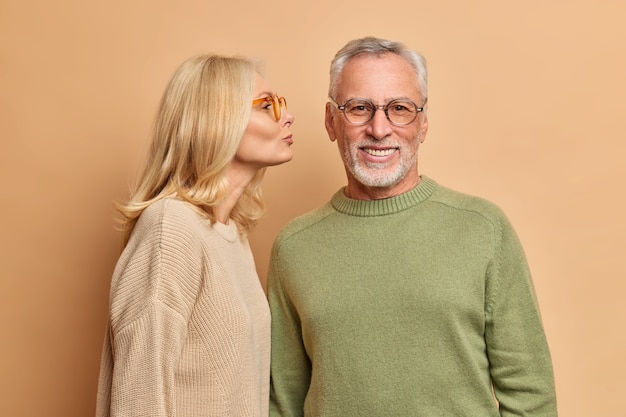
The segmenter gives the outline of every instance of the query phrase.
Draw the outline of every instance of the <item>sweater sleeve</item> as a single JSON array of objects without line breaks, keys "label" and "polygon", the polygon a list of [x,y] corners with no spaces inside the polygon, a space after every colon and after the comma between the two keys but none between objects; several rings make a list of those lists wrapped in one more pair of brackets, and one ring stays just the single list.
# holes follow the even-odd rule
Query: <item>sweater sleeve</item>
[{"label": "sweater sleeve", "polygon": [[176,415],[176,402],[174,384],[174,373],[185,336],[186,327],[180,316],[161,304],[156,303],[139,318],[114,335],[114,366],[111,395],[111,417],[126,416],[164,417]]},{"label": "sweater sleeve", "polygon": [[487,291],[486,340],[492,380],[495,394],[499,402],[501,416],[506,417],[520,416],[553,417],[557,414],[552,365],[549,351],[527,263],[520,243],[508,220],[502,214],[495,226],[495,249],[494,258],[487,274]]},{"label": "sweater sleeve", "polygon": [[287,270],[280,255],[280,244],[277,239],[272,251],[268,276],[268,294],[272,317],[270,408],[270,417],[285,417],[302,416],[304,412],[304,402],[310,385],[311,375],[311,363],[303,343],[300,322],[288,289],[283,286]]},{"label": "sweater sleeve", "polygon": [[149,218],[152,214],[144,211],[145,223],[137,226],[134,235],[118,265],[111,293],[111,326],[110,330],[111,356],[113,366],[110,385],[110,416],[161,417],[176,415],[176,371],[187,335],[189,319],[198,290],[201,263],[201,252],[196,244],[191,225],[185,222],[184,217],[177,216]]}]

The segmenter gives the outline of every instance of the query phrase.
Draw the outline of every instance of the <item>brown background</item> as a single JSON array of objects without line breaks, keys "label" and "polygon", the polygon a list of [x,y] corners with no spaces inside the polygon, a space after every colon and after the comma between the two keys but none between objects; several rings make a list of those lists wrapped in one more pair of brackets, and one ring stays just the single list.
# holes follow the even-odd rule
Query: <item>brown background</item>
[{"label": "brown background", "polygon": [[327,138],[322,124],[329,62],[335,51],[349,39],[369,34],[401,40],[427,55],[430,73],[430,132],[421,151],[421,170],[442,184],[491,199],[507,211],[527,251],[554,360],[561,417],[626,416],[626,346],[624,297],[626,292],[624,197],[626,34],[623,23],[626,7],[623,2],[566,0],[510,2],[496,0],[419,2],[403,0],[393,2],[350,0],[217,2],[213,1],[113,0],[106,2],[0,0],[0,176],[1,180],[0,297],[0,416],[86,416],[93,415],[99,359],[105,321],[109,281],[118,253],[119,238],[114,229],[111,200],[128,197],[128,185],[141,162],[156,104],[172,71],[188,56],[204,52],[252,55],[264,59],[270,84],[289,99],[290,109],[296,115],[294,161],[269,171],[264,184],[269,214],[251,237],[260,275],[265,278],[270,244],[286,220],[322,204],[345,180],[335,146]]}]

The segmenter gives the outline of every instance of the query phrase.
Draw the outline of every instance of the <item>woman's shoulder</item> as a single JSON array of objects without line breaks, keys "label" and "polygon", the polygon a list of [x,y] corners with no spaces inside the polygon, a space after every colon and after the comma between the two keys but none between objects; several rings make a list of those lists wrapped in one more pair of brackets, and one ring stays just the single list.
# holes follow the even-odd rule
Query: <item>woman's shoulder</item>
[{"label": "woman's shoulder", "polygon": [[180,315],[187,316],[202,280],[202,261],[204,254],[199,235],[202,231],[203,216],[190,204],[176,198],[165,198],[151,204],[142,213],[116,265],[111,285],[112,324],[117,328],[148,312],[150,308],[161,302],[175,307]]},{"label": "woman's shoulder", "polygon": [[193,234],[200,230],[199,226],[209,224],[209,219],[203,215],[200,209],[189,203],[174,197],[167,197],[154,202],[144,210],[137,222],[136,226],[137,232],[142,232],[153,231],[157,229],[167,232],[175,232],[187,234]]}]

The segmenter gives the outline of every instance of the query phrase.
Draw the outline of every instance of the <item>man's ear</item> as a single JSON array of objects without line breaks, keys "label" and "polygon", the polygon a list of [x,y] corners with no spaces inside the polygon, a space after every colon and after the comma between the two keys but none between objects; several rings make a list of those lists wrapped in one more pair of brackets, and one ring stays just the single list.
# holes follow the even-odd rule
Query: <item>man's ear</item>
[{"label": "man's ear", "polygon": [[326,103],[325,116],[325,125],[329,138],[331,141],[335,141],[336,139],[335,131],[333,123],[333,117],[334,117],[332,113],[331,104],[330,103]]},{"label": "man's ear", "polygon": [[420,143],[423,143],[426,137],[426,136],[428,129],[428,119],[426,115],[424,118],[424,120],[420,129],[419,138],[420,136]]}]

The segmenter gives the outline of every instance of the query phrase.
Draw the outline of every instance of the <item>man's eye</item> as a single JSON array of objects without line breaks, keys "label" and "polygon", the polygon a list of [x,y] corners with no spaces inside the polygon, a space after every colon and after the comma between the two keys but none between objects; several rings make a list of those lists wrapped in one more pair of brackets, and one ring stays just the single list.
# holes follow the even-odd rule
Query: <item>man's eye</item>
[{"label": "man's eye", "polygon": [[399,104],[397,104],[393,106],[394,111],[397,112],[405,112],[409,111],[409,108],[407,106]]},{"label": "man's eye", "polygon": [[355,104],[348,109],[349,112],[362,113],[367,112],[371,112],[371,106],[370,106],[366,104]]},{"label": "man's eye", "polygon": [[399,102],[395,103],[392,103],[389,108],[389,112],[390,111],[395,114],[400,115],[410,115],[415,113],[415,107],[412,103],[408,102]]}]

